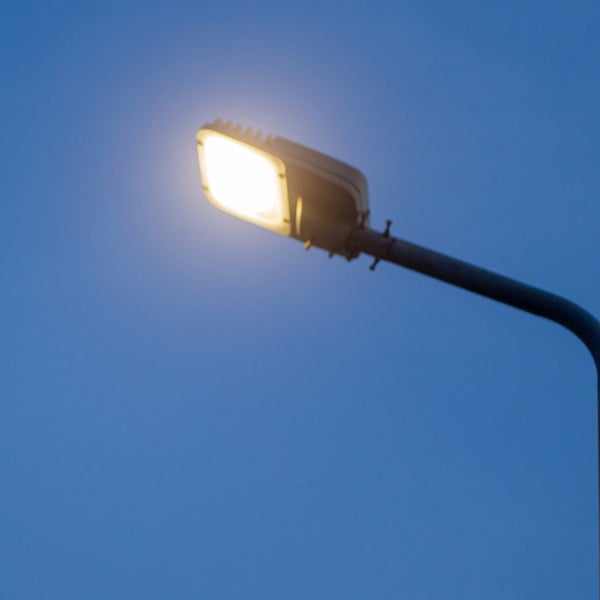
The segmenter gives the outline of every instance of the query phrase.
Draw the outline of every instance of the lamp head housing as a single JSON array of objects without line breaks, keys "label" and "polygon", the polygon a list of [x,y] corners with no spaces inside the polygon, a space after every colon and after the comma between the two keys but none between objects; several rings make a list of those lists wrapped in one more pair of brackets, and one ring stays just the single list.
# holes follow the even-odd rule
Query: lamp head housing
[{"label": "lamp head housing", "polygon": [[369,225],[368,191],[366,178],[360,171],[331,157],[286,139],[266,137],[237,125],[217,120],[200,129],[196,135],[203,188],[208,199],[220,209],[255,224],[352,259],[358,254],[348,246],[347,239],[354,227]]}]

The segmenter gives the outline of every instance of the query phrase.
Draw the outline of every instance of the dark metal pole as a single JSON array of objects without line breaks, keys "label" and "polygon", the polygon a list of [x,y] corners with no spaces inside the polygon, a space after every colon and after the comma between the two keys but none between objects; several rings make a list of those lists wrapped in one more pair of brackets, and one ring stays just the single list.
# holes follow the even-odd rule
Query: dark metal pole
[{"label": "dark metal pole", "polygon": [[[365,228],[355,228],[348,238],[348,248],[351,253],[363,253],[371,255],[377,260],[391,262],[533,314],[546,318],[562,325],[575,334],[586,345],[596,365],[598,394],[597,417],[598,445],[598,479],[600,483],[600,322],[588,312],[573,302],[556,295],[412,243],[389,236],[389,223],[384,234]],[[600,524],[600,501],[599,503],[599,526]]]}]

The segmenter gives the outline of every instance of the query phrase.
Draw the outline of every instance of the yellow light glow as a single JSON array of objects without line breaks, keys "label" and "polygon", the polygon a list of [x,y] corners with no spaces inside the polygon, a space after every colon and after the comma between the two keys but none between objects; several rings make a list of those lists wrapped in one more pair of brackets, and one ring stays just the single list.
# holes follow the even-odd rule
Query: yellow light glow
[{"label": "yellow light glow", "polygon": [[282,233],[289,233],[289,210],[285,177],[285,165],[280,159],[263,151],[225,135],[205,128],[198,135],[200,167],[205,191],[210,200],[221,209],[244,219]]}]

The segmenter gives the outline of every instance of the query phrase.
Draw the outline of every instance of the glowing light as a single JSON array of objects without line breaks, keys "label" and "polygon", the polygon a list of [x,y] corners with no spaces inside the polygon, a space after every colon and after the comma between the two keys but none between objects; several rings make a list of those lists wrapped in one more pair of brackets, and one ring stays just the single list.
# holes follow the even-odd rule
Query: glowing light
[{"label": "glowing light", "polygon": [[244,219],[285,234],[289,234],[289,209],[285,176],[285,164],[278,158],[254,147],[215,131],[204,129],[198,135],[198,147],[201,173],[205,192],[210,200],[221,209]]}]

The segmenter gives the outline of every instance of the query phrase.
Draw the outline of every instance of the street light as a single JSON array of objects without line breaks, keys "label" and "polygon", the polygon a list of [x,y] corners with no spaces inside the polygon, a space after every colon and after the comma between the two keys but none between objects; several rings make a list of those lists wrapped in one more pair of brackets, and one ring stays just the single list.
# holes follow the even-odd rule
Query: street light
[{"label": "street light", "polygon": [[350,259],[358,256],[359,251],[348,244],[348,234],[358,227],[367,227],[369,223],[367,180],[358,170],[337,160],[283,138],[265,138],[247,129],[217,120],[201,129],[196,135],[203,188],[209,200],[219,208],[242,219],[305,242],[307,247],[313,244],[333,254],[340,254]]},{"label": "street light", "polygon": [[409,242],[390,236],[390,220],[383,234],[370,229],[367,180],[359,171],[337,160],[283,138],[263,137],[247,129],[218,120],[203,127],[197,134],[197,139],[201,173],[204,190],[209,200],[221,209],[241,218],[304,242],[307,249],[313,244],[327,251],[330,255],[339,254],[350,260],[364,252],[374,258],[372,270],[380,260],[394,263],[563,325],[572,332],[586,345],[595,363],[598,383],[597,425],[598,429],[598,478],[600,482],[600,322],[578,305],[564,298]]}]

